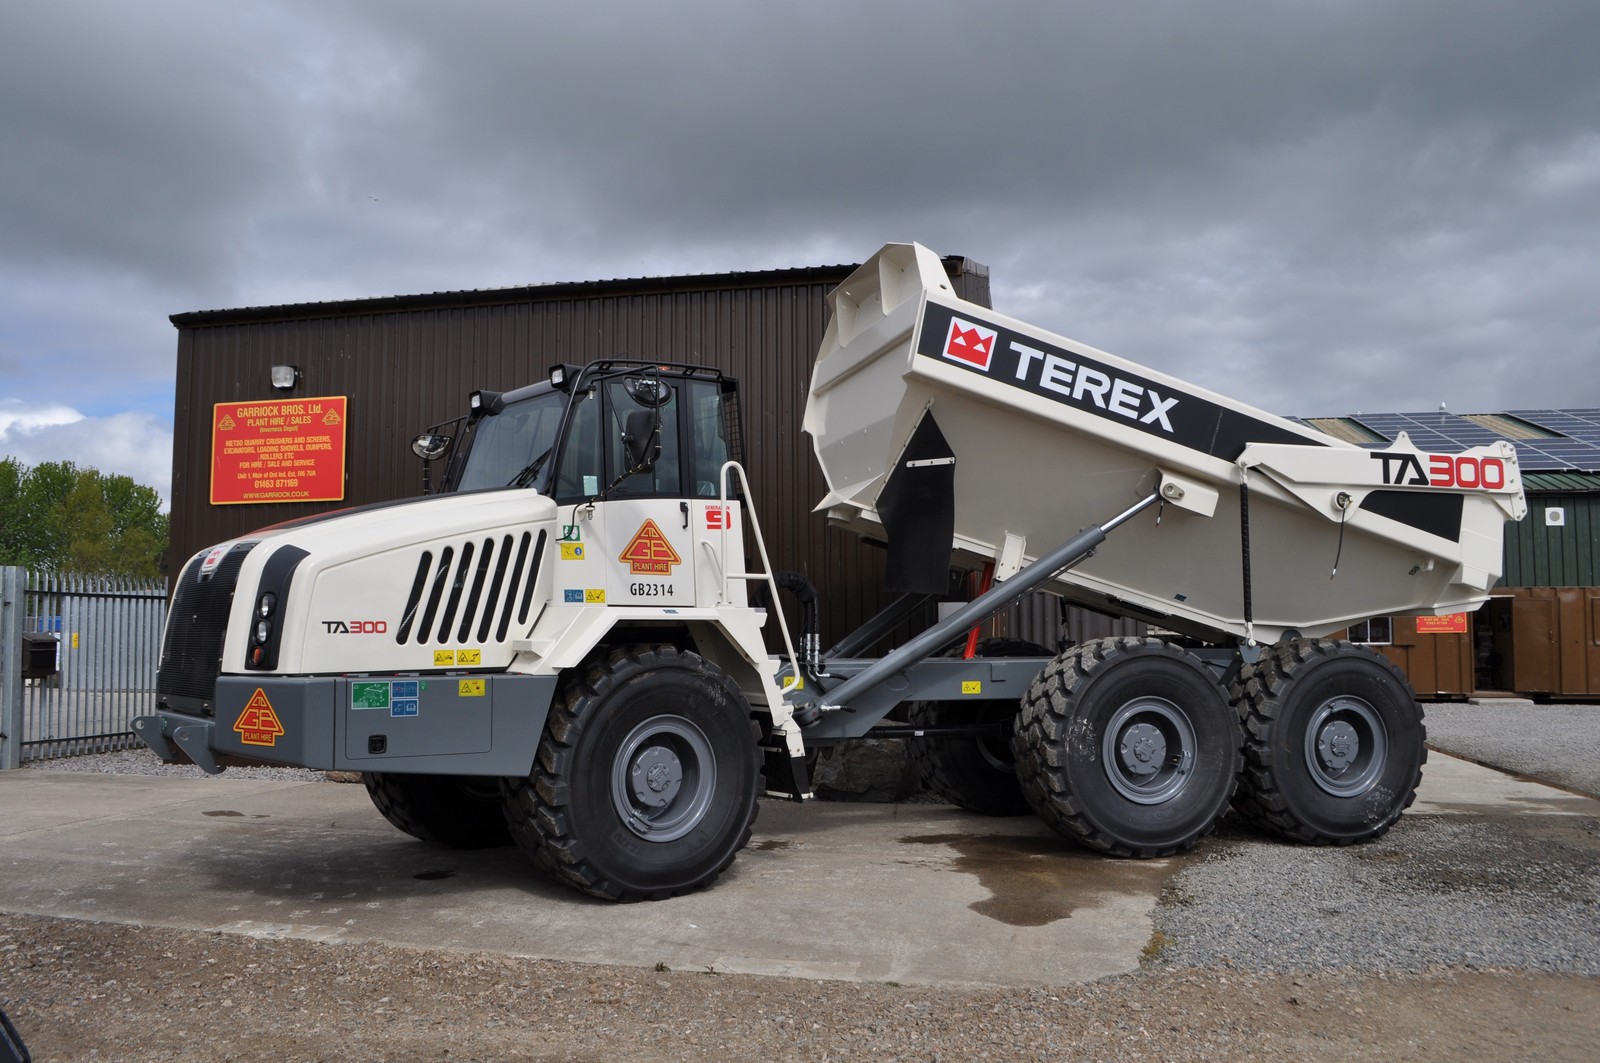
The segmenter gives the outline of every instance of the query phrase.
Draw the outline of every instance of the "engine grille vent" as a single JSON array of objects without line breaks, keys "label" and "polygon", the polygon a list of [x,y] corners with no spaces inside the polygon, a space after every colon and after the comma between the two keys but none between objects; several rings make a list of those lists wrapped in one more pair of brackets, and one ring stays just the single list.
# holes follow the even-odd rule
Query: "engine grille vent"
[{"label": "engine grille vent", "polygon": [[519,628],[528,622],[539,567],[547,533],[542,529],[536,537],[530,532],[469,540],[434,551],[422,552],[395,639],[401,645],[505,642],[514,619]]},{"label": "engine grille vent", "polygon": [[240,569],[246,556],[258,543],[251,541],[234,544],[207,576],[203,571],[205,555],[198,555],[185,568],[176,585],[165,634],[157,683],[160,699],[172,709],[210,715],[231,606]]}]

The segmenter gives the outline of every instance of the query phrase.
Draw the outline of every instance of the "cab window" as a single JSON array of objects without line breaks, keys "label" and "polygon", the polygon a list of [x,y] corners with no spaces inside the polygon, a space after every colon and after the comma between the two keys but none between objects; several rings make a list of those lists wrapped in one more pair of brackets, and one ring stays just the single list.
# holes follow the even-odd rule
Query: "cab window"
[{"label": "cab window", "polygon": [[[607,405],[605,417],[607,444],[605,488],[612,484],[607,497],[620,498],[661,496],[677,497],[682,495],[681,455],[679,421],[679,386],[654,376],[630,376],[605,382]],[[628,466],[623,437],[629,415],[636,411],[659,411],[661,451],[654,468],[622,478]]]}]

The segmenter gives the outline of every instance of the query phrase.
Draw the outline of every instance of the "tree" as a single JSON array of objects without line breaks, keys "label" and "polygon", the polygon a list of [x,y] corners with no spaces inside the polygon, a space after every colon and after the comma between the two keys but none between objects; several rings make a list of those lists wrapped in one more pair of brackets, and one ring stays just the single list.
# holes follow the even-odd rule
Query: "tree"
[{"label": "tree", "polygon": [[11,457],[0,460],[0,563],[38,569],[145,578],[159,577],[163,571],[168,540],[169,517],[161,512],[158,492],[124,475],[107,475],[91,468],[80,469],[70,462],[45,462],[31,468]]}]

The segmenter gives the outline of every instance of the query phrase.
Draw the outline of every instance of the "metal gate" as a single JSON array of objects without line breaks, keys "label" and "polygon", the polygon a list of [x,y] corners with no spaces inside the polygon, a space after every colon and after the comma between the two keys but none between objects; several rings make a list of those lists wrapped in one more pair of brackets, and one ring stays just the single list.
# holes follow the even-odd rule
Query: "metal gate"
[{"label": "metal gate", "polygon": [[27,761],[110,751],[139,745],[130,729],[131,719],[153,706],[167,595],[165,582],[33,572],[18,568],[0,568],[0,755],[0,768],[15,767]]}]

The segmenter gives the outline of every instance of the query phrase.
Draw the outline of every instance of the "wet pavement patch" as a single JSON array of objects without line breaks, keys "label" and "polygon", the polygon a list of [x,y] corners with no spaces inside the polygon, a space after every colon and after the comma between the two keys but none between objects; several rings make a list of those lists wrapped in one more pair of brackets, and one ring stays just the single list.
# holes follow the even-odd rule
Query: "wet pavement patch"
[{"label": "wet pavement patch", "polygon": [[455,876],[457,872],[453,870],[429,870],[413,874],[413,879],[427,881],[433,881],[447,879]]},{"label": "wet pavement patch", "polygon": [[752,851],[765,852],[788,850],[793,847],[794,842],[784,839],[765,839],[753,844],[749,847]]},{"label": "wet pavement patch", "polygon": [[1181,865],[1178,860],[1137,861],[1121,860],[1074,848],[1065,839],[1038,836],[953,834],[910,835],[900,839],[902,844],[949,847],[957,854],[950,868],[955,872],[974,875],[991,896],[967,906],[973,911],[1012,927],[1038,927],[1071,917],[1075,911],[1099,906],[1108,895],[1140,890],[1155,896]]}]

